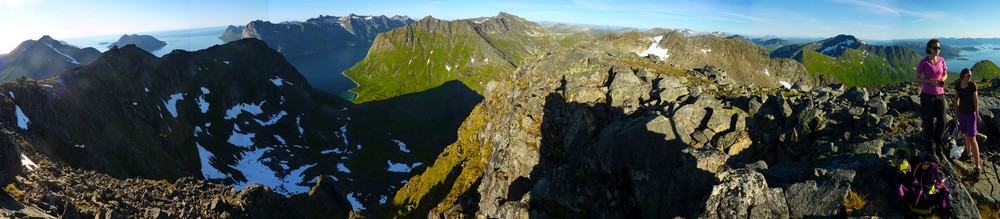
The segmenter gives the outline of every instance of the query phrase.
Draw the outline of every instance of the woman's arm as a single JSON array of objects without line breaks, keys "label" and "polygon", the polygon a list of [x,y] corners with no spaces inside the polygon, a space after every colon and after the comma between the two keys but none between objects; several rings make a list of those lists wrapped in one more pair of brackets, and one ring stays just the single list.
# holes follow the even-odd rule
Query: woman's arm
[{"label": "woman's arm", "polygon": [[978,111],[978,107],[979,103],[978,98],[978,91],[974,91],[973,94],[973,103],[975,115],[977,116],[977,123],[982,123],[982,120],[980,116],[979,118]]},{"label": "woman's arm", "polygon": [[921,75],[919,71],[916,71],[914,77],[914,83],[921,84],[927,84],[929,80],[923,79],[922,80]]}]

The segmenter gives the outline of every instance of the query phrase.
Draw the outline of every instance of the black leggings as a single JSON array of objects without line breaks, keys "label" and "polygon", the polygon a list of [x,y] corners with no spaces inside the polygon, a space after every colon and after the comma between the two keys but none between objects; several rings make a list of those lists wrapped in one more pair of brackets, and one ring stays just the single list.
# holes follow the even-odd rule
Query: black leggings
[{"label": "black leggings", "polygon": [[[940,148],[942,144],[942,137],[944,130],[945,122],[946,104],[944,95],[934,95],[922,93],[920,94],[921,114],[923,128],[925,135],[925,139],[929,142],[934,142]],[[930,149],[930,144],[928,144],[928,149]]]}]

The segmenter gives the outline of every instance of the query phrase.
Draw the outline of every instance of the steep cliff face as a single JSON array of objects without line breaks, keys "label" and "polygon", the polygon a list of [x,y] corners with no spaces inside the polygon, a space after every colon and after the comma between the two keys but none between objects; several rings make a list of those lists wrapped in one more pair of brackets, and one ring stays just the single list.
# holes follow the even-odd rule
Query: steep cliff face
[{"label": "steep cliff face", "polygon": [[233,26],[228,27],[225,33],[219,38],[226,42],[244,38],[255,38],[265,41],[272,48],[286,55],[296,55],[330,49],[366,45],[370,45],[378,34],[414,22],[410,18],[403,16],[388,17],[384,16],[360,16],[352,14],[344,17],[332,16],[323,16],[309,19],[303,22],[290,22],[274,23],[258,20],[239,27]]},{"label": "steep cliff face", "polygon": [[23,42],[17,47],[0,58],[0,82],[12,81],[21,77],[25,77],[29,79],[40,80],[49,78],[57,75],[67,68],[79,66],[87,64],[93,61],[100,55],[99,51],[93,48],[79,48],[57,41],[46,35],[37,40],[28,40]]},{"label": "steep cliff face", "polygon": [[429,16],[417,22],[379,35],[365,59],[344,73],[358,83],[358,87],[352,90],[358,94],[357,102],[362,102],[385,99],[404,94],[416,92],[438,86],[446,81],[457,80],[479,92],[484,83],[503,77],[513,71],[520,62],[544,47],[557,45],[545,29],[536,24],[506,13],[501,13],[496,16],[450,21],[443,21]]},{"label": "steep cliff face", "polygon": [[[923,148],[913,86],[893,86],[875,90],[829,86],[812,87],[799,84],[790,89],[731,83],[733,73],[711,66],[685,70],[627,52],[620,53],[580,48],[544,51],[524,62],[512,76],[484,85],[485,99],[462,125],[458,142],[449,146],[424,173],[413,178],[396,194],[390,214],[400,217],[464,217],[514,218],[531,216],[565,218],[590,217],[698,217],[717,218],[740,217],[797,217],[818,216],[905,215],[906,209],[894,204],[898,198],[891,177],[886,179],[887,163],[898,147]],[[978,209],[988,209],[999,204],[986,198],[993,192],[972,187],[960,175],[972,170],[967,161],[945,160],[943,174],[953,176],[947,183],[956,187],[947,209],[938,214],[959,217],[979,217]],[[859,194],[870,204],[859,206],[847,203]],[[991,115],[983,117],[991,127],[999,122]],[[1000,134],[990,128],[987,135]],[[1000,111],[990,106],[986,112]]]}]

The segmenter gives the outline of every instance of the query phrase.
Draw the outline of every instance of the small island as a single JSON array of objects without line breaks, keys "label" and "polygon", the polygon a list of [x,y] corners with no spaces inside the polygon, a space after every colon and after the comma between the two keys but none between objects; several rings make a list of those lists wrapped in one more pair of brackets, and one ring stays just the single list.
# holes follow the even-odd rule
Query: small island
[{"label": "small island", "polygon": [[151,52],[161,49],[166,46],[166,42],[159,40],[152,36],[148,35],[126,35],[121,36],[119,40],[112,44],[108,45],[108,49],[116,46],[123,47],[129,44],[133,44],[144,50]]}]

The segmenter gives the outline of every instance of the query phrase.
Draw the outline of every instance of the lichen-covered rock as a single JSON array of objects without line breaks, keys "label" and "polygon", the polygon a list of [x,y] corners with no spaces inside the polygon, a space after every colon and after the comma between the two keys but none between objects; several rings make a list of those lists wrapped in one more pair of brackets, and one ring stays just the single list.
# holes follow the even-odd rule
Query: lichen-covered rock
[{"label": "lichen-covered rock", "polygon": [[783,189],[779,188],[769,188],[764,176],[759,173],[749,169],[742,168],[724,172],[719,175],[721,179],[719,183],[712,188],[712,191],[705,204],[705,212],[698,217],[702,218],[789,218],[789,206],[787,205]]}]

